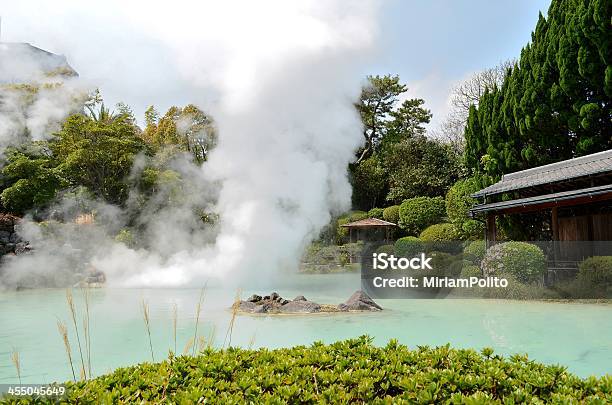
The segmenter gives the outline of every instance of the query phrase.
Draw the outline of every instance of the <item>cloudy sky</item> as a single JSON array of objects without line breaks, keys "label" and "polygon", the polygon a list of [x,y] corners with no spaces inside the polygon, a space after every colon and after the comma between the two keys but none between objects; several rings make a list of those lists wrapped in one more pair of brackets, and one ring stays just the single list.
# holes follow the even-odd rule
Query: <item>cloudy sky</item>
[{"label": "cloudy sky", "polygon": [[[168,106],[195,102],[201,105],[214,101],[214,94],[203,95],[200,87],[194,85],[194,76],[186,73],[191,59],[205,58],[213,61],[220,56],[210,52],[210,45],[202,46],[198,41],[199,32],[218,29],[218,25],[230,21],[239,28],[233,32],[237,43],[252,37],[264,42],[268,35],[283,35],[282,25],[270,25],[279,3],[266,6],[261,2],[234,3],[221,11],[210,3],[178,1],[170,3],[109,1],[103,6],[93,6],[88,2],[61,0],[52,2],[0,0],[0,14],[2,18],[2,42],[27,42],[55,53],[64,54],[83,79],[100,88],[108,103],[125,102],[132,106],[140,120],[147,105],[154,104],[163,112]],[[397,73],[410,87],[409,97],[422,97],[434,114],[433,128],[447,113],[450,88],[473,73],[518,55],[522,47],[528,42],[540,10],[545,14],[551,0],[523,0],[503,1],[477,0],[388,0],[380,3],[373,19],[378,31],[375,48],[363,63],[363,74]],[[277,17],[286,19],[286,10],[280,10]],[[210,35],[201,41],[215,40]],[[307,27],[304,36],[310,38]],[[251,48],[246,40],[245,49]],[[207,49],[205,55],[199,49]]]}]

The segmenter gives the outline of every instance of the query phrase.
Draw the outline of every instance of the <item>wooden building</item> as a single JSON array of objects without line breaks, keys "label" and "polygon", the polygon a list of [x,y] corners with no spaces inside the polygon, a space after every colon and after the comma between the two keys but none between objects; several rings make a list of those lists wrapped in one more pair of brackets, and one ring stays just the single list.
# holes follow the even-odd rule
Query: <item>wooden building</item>
[{"label": "wooden building", "polygon": [[475,218],[483,218],[486,222],[485,238],[488,246],[495,244],[498,238],[496,217],[519,213],[544,213],[548,223],[551,241],[557,242],[552,252],[554,260],[571,260],[578,261],[587,256],[609,253],[612,245],[612,150],[593,154],[530,169],[504,175],[500,181],[472,195],[482,202],[470,209],[470,215]]}]

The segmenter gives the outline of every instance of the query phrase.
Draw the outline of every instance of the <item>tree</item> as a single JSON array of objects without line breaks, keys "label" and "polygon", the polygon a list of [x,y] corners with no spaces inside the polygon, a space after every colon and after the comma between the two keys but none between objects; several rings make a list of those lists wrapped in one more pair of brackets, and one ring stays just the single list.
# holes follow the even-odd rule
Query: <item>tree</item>
[{"label": "tree", "polygon": [[352,196],[353,206],[368,209],[375,207],[380,203],[384,203],[388,188],[387,175],[385,170],[378,159],[376,154],[362,161],[360,164],[352,166],[351,182],[353,187],[353,192]]},{"label": "tree", "polygon": [[451,94],[451,110],[439,126],[433,132],[434,137],[442,140],[451,145],[456,152],[462,154],[464,150],[464,132],[467,122],[470,107],[478,105],[480,99],[487,89],[492,89],[497,87],[501,87],[506,76],[513,67],[516,61],[512,59],[500,63],[494,67],[486,69],[473,75],[453,88]]},{"label": "tree", "polygon": [[365,139],[364,146],[358,150],[356,163],[358,164],[372,155],[383,137],[385,133],[385,127],[391,113],[398,100],[398,96],[406,91],[407,87],[401,83],[398,75],[393,76],[389,75],[381,76],[367,76],[367,85],[363,87],[359,102],[356,106],[364,126],[363,133]]},{"label": "tree", "polygon": [[194,105],[190,104],[182,108],[171,106],[161,119],[152,105],[145,111],[145,128],[142,134],[142,138],[155,149],[171,146],[176,146],[180,150],[190,153],[198,164],[206,161],[209,151],[217,144],[217,134],[214,119]]},{"label": "tree", "polygon": [[127,180],[136,154],[145,150],[145,145],[138,136],[133,126],[123,119],[109,122],[95,120],[86,116],[78,114],[69,117],[65,122],[62,128],[49,142],[49,148],[53,154],[53,158],[58,163],[57,168],[71,186],[84,186],[95,196],[112,203],[120,204],[127,198],[129,187]]},{"label": "tree", "polygon": [[22,214],[35,207],[44,207],[53,200],[58,190],[65,185],[65,181],[54,167],[52,160],[41,149],[33,153],[22,150],[14,149],[8,152],[7,164],[2,169],[2,179],[5,186],[0,196],[3,207],[7,210],[18,214]]},{"label": "tree", "polygon": [[[424,138],[425,130],[424,125],[430,122],[432,116],[430,111],[424,107],[424,99],[406,99],[398,106],[398,96],[407,91],[406,86],[400,83],[399,76],[386,76],[368,76],[368,84],[362,91],[360,102],[356,105],[363,121],[365,144],[357,153],[357,160],[349,166],[353,188],[353,204],[355,208],[369,210],[386,199],[391,184],[389,180],[392,171],[407,166],[392,156],[396,153],[396,144],[415,138]],[[390,158],[395,164],[390,166],[386,162]]]},{"label": "tree", "polygon": [[522,50],[519,60],[500,85],[486,90],[478,99],[478,105],[469,110],[467,127],[465,131],[466,149],[466,162],[472,171],[490,176],[492,182],[503,174],[612,148],[612,75],[610,22],[612,11],[609,1],[593,0],[552,0],[547,19],[540,15],[530,43]]},{"label": "tree", "polygon": [[420,196],[443,196],[450,187],[462,175],[460,159],[449,146],[437,140],[430,139],[422,135],[403,140],[392,145],[386,150],[382,161],[388,175],[389,189],[387,200],[396,203],[401,203],[404,199]]}]

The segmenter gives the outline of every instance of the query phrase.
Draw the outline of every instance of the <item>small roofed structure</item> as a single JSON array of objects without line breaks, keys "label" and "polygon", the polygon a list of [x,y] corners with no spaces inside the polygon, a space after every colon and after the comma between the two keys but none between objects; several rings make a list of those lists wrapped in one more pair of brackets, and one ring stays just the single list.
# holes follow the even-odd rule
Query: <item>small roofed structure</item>
[{"label": "small roofed structure", "polygon": [[341,227],[348,228],[349,232],[349,241],[352,243],[361,240],[380,240],[384,239],[386,242],[390,242],[391,232],[397,225],[393,223],[376,218],[368,218],[341,225]]}]

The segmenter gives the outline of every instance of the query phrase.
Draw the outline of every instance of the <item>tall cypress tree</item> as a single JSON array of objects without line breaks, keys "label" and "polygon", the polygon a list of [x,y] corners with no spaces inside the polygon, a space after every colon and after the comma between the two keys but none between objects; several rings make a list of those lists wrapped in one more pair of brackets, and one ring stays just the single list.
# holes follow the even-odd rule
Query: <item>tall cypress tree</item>
[{"label": "tall cypress tree", "polygon": [[546,19],[541,13],[530,41],[523,49],[518,62],[508,73],[501,87],[490,89],[481,96],[477,107],[471,108],[465,132],[467,165],[475,172],[489,175],[492,181],[498,179],[502,174],[612,148],[612,2],[608,0],[553,0]]}]

